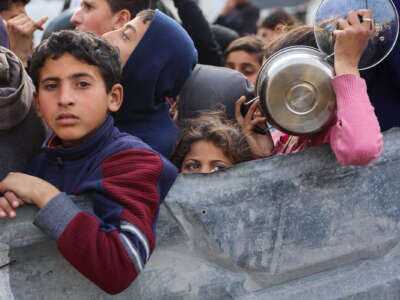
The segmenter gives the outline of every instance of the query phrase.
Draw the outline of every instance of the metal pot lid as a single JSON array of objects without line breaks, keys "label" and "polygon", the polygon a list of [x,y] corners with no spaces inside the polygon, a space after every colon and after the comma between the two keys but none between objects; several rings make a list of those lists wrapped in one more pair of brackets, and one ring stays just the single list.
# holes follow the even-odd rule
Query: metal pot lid
[{"label": "metal pot lid", "polygon": [[305,46],[286,47],[273,55],[264,63],[259,72],[256,84],[256,93],[260,98],[261,105],[269,121],[277,128],[287,133],[297,135],[303,135],[318,132],[331,118],[336,106],[336,97],[332,87],[331,80],[334,76],[334,71],[332,66],[324,59],[324,55],[314,48]]},{"label": "metal pot lid", "polygon": [[332,56],[334,53],[335,38],[332,32],[337,29],[338,18],[346,19],[349,11],[356,11],[360,9],[371,9],[372,13],[372,17],[375,25],[375,34],[370,38],[367,46],[359,62],[359,69],[364,70],[372,67],[378,64],[386,57],[390,54],[396,43],[399,33],[399,20],[398,13],[392,1],[388,0],[323,0],[320,4],[315,16],[314,23],[314,32],[317,44],[319,49],[328,56]]}]

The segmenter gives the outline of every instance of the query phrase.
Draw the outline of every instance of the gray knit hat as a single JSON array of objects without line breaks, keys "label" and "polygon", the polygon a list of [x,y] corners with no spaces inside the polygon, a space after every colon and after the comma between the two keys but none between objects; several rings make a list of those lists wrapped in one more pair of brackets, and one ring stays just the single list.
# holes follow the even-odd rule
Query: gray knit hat
[{"label": "gray knit hat", "polygon": [[22,63],[17,56],[7,49],[3,47],[0,47],[0,132],[8,131],[24,120],[27,115],[32,104],[34,88],[31,79],[27,74]]}]

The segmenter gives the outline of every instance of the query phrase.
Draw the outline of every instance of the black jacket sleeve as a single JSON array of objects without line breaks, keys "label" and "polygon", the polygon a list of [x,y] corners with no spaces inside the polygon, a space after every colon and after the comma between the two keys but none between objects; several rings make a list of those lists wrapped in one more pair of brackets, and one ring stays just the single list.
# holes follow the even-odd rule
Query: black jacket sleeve
[{"label": "black jacket sleeve", "polygon": [[210,25],[204,16],[200,8],[194,0],[174,0],[174,3],[178,11],[179,16],[182,21],[182,26],[186,29],[193,40],[196,48],[197,48],[199,56],[199,63],[204,64],[218,66],[223,66],[223,53],[211,30]]}]

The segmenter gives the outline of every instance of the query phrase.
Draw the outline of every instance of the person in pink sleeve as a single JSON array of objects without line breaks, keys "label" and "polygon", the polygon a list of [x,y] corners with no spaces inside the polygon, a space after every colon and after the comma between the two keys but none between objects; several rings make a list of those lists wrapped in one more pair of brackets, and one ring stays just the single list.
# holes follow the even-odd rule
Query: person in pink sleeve
[{"label": "person in pink sleeve", "polygon": [[[335,31],[336,40],[335,49],[334,67],[336,75],[331,81],[337,98],[337,109],[335,117],[320,131],[314,134],[302,136],[293,136],[279,131],[267,132],[263,135],[253,130],[257,124],[265,123],[266,118],[257,113],[259,104],[259,99],[253,103],[245,117],[240,114],[240,106],[245,100],[244,96],[238,100],[236,106],[236,119],[248,141],[255,157],[265,157],[278,154],[298,152],[303,149],[328,143],[341,165],[367,165],[379,158],[383,145],[382,136],[379,124],[368,96],[366,82],[360,77],[358,66],[360,58],[368,42],[369,37],[375,32],[369,22],[360,22],[358,15],[368,18],[372,15],[370,10],[361,10],[349,12],[347,19],[339,21],[339,30]],[[281,49],[289,46],[302,45],[317,47],[314,36],[312,27],[302,26],[290,31],[284,36],[269,45],[266,51],[266,58]]]}]

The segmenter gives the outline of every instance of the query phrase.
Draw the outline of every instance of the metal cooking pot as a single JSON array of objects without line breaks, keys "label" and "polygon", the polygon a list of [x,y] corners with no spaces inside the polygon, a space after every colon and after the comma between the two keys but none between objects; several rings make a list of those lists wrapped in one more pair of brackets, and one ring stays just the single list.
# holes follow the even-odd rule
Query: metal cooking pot
[{"label": "metal cooking pot", "polygon": [[346,18],[349,11],[367,8],[372,10],[375,33],[370,39],[359,64],[359,69],[367,69],[376,65],[384,59],[393,49],[399,34],[399,17],[392,0],[325,0],[320,3],[314,22],[314,33],[319,50],[311,47],[303,46],[296,46],[283,49],[268,58],[259,71],[255,89],[256,95],[259,99],[263,110],[269,122],[275,127],[284,132],[294,135],[305,135],[317,132],[333,117],[336,106],[336,97],[332,87],[331,80],[334,76],[333,60],[335,40],[333,33],[337,27],[337,23],[340,18]]},{"label": "metal cooking pot", "polygon": [[269,122],[275,127],[284,132],[295,135],[302,135],[315,133],[321,129],[330,119],[335,110],[336,104],[336,97],[331,84],[331,80],[334,76],[334,70],[331,64],[324,59],[325,56],[315,48],[304,46],[287,47],[279,51],[273,55],[264,63],[259,72],[256,84],[256,94],[260,99],[261,106],[266,115]]}]

